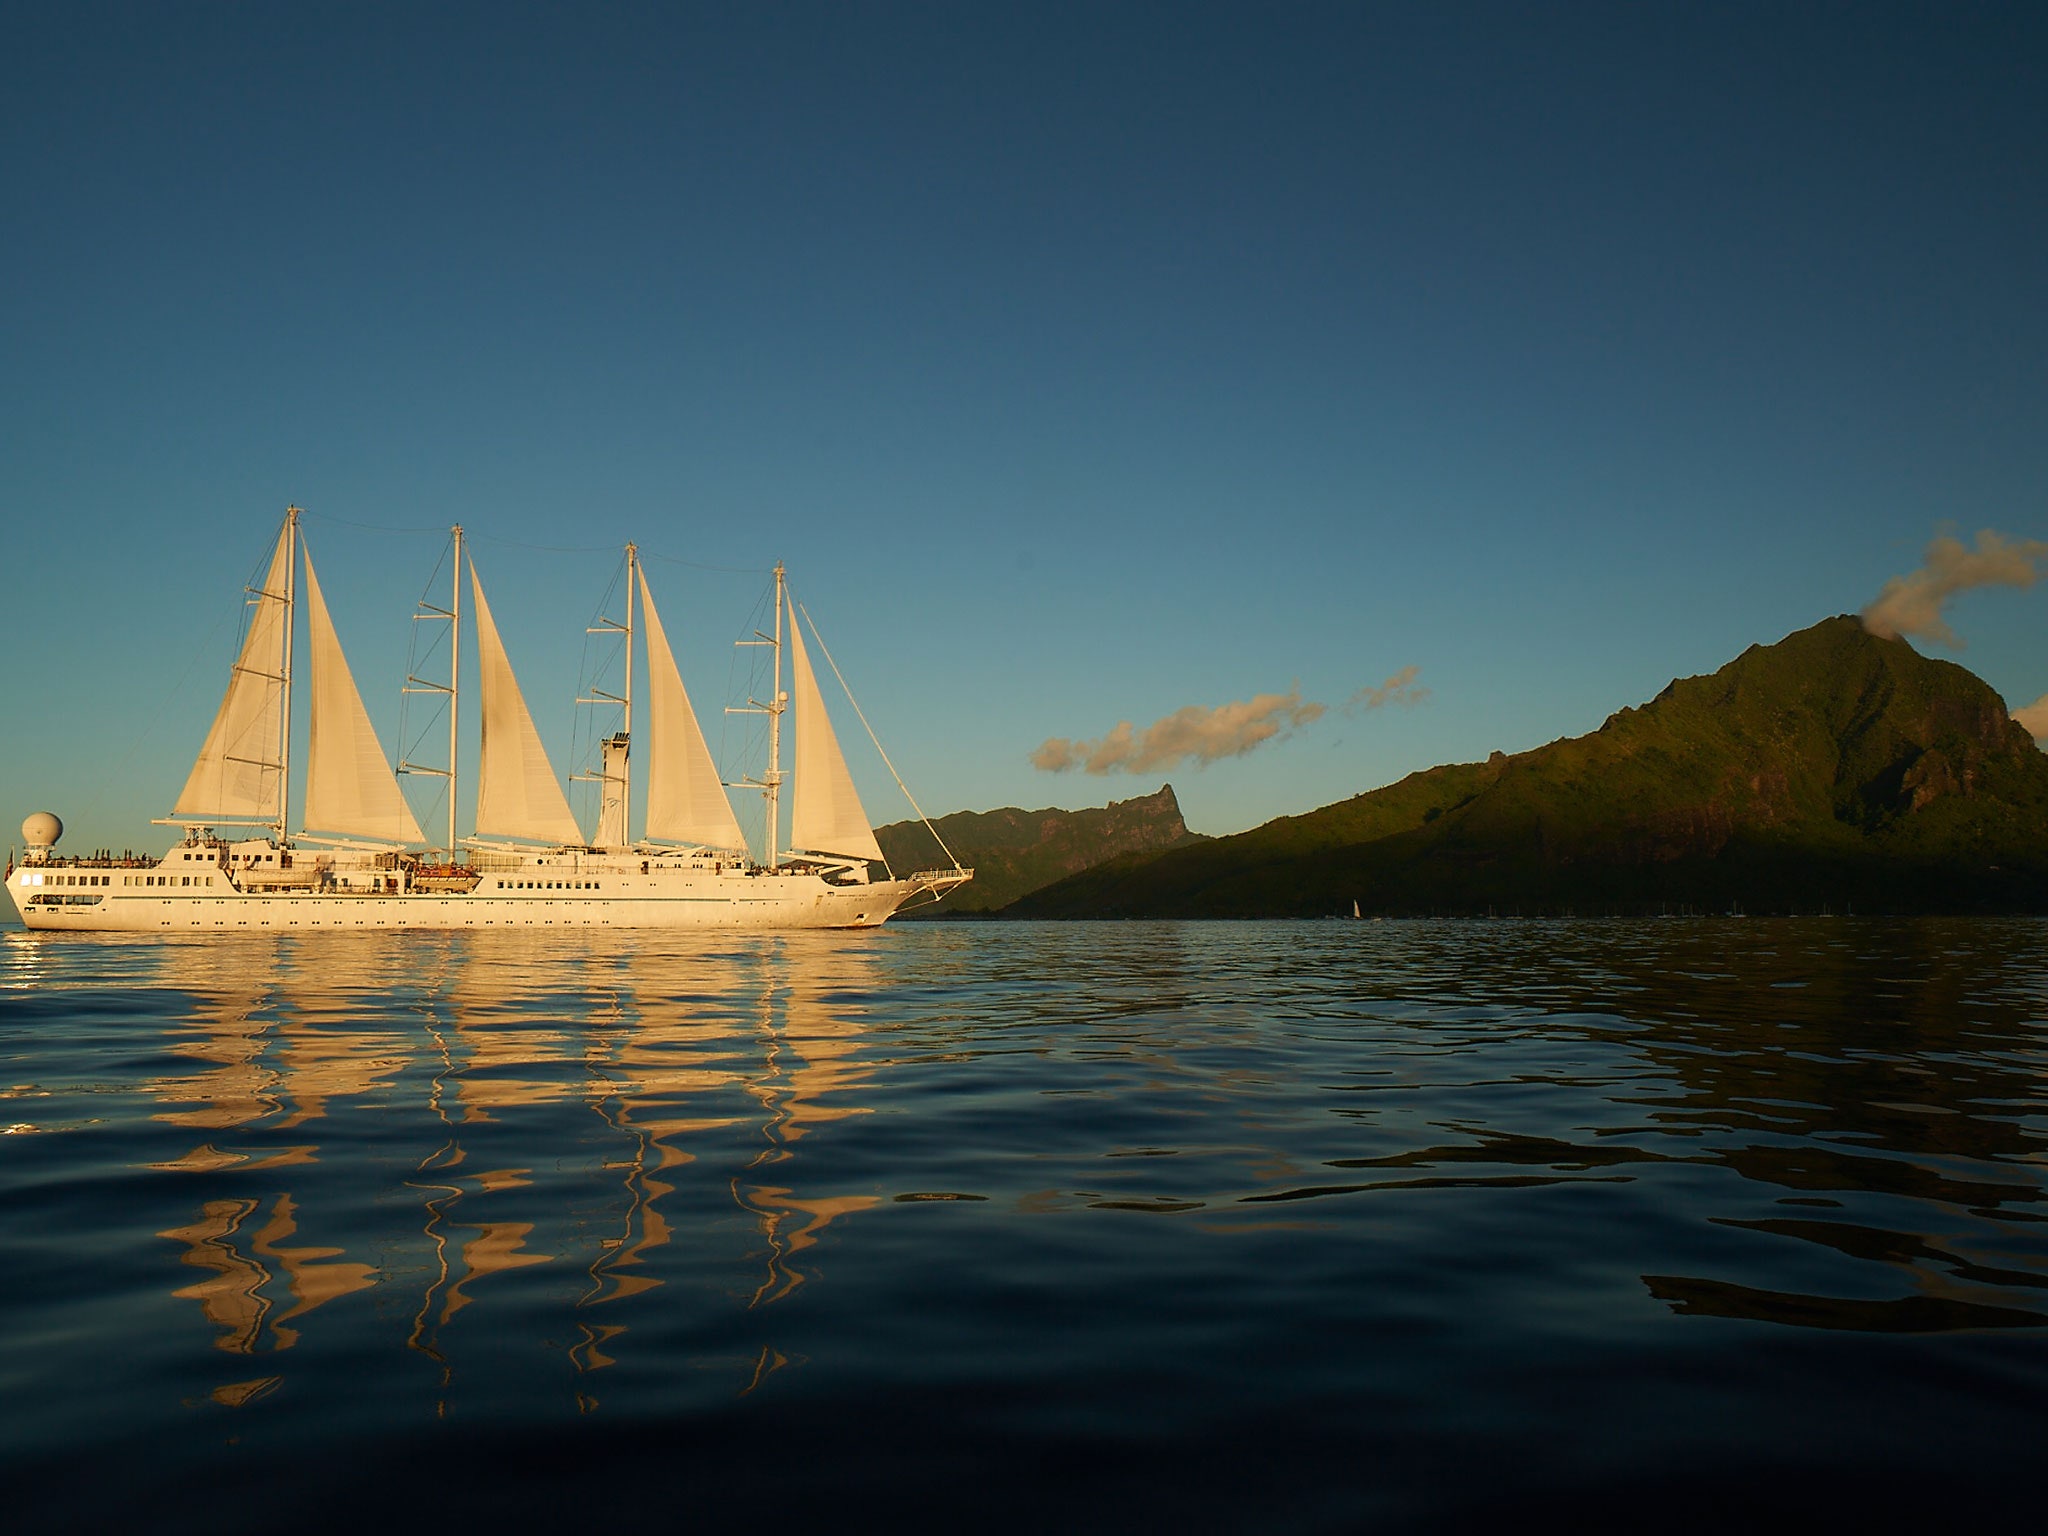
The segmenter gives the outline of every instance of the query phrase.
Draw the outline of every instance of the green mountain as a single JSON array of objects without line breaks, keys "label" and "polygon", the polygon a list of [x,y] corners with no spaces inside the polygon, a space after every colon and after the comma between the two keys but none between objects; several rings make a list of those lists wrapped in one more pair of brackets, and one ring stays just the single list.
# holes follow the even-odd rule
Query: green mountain
[{"label": "green mountain", "polygon": [[1683,908],[1754,911],[2048,911],[2048,761],[1987,685],[1963,668],[1867,633],[1855,618],[1837,617],[1746,653],[1712,675],[1673,681],[1653,702],[1614,714],[1598,731],[1519,754],[1427,770],[1372,793],[1196,846],[1121,858],[1025,897],[1006,916],[1299,916],[1323,914],[1449,912],[1647,912]]},{"label": "green mountain", "polygon": [[[992,912],[1035,890],[1119,855],[1152,853],[1197,839],[1186,827],[1171,785],[1166,785],[1152,795],[1084,810],[1006,808],[987,812],[961,812],[941,818],[933,825],[953,855],[976,871],[974,881],[934,908],[914,909],[904,917]],[[876,836],[891,866],[898,872],[951,865],[923,822],[898,822],[877,829]]]}]

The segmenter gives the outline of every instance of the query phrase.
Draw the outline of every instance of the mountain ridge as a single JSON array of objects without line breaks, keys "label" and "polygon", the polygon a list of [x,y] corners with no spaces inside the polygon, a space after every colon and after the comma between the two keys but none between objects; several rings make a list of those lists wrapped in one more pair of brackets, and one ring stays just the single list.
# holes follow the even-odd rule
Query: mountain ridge
[{"label": "mountain ridge", "polygon": [[1714,673],[1674,680],[1650,702],[1618,710],[1594,732],[1509,755],[1424,770],[1377,790],[1202,845],[1127,854],[1018,898],[1005,916],[1295,916],[1426,911],[1657,911],[1675,905],[1726,909],[1958,911],[2048,909],[2048,761],[1986,683],[1955,663],[1922,656],[1903,641],[1870,635],[1856,618],[1841,615],[1743,653]]},{"label": "mountain ridge", "polygon": [[937,906],[903,912],[902,917],[987,915],[1030,892],[1116,856],[1160,851],[1201,837],[1189,831],[1170,783],[1152,794],[1080,810],[1004,808],[950,813],[932,824],[944,846],[922,822],[903,821],[876,828],[876,835],[890,866],[899,870],[950,865],[954,857],[975,870],[975,879]]}]

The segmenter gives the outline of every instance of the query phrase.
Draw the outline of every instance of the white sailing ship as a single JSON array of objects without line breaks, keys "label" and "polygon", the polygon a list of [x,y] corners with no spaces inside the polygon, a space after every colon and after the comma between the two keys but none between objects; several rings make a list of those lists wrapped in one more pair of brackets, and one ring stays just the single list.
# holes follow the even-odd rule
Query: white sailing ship
[{"label": "white sailing ship", "polygon": [[[973,877],[961,866],[871,879],[871,861],[888,869],[835,737],[780,565],[775,572],[773,631],[748,642],[773,648],[769,699],[745,707],[767,716],[768,764],[742,784],[764,797],[764,851],[751,854],[669,648],[634,546],[627,546],[626,622],[602,626],[624,634],[623,727],[602,743],[602,801],[595,838],[584,838],[534,726],[457,526],[450,605],[425,612],[451,625],[447,684],[410,684],[446,696],[450,736],[447,768],[403,767],[447,778],[448,845],[430,851],[356,689],[291,507],[261,586],[249,589],[253,613],[216,717],[166,824],[183,828],[183,839],[159,859],[60,856],[60,821],[41,811],[22,824],[27,853],[5,881],[27,927],[46,930],[187,930],[574,927],[779,929],[875,927],[906,905],[934,900]],[[457,843],[455,806],[465,566],[477,649],[480,727],[473,835]],[[305,608],[311,695],[298,833],[290,833],[295,616]],[[647,684],[644,755],[633,735],[634,629],[644,630]],[[793,713],[794,763],[781,768],[784,713]],[[628,837],[636,791],[643,808],[641,837]],[[788,798],[788,846],[778,847],[783,795]]]}]

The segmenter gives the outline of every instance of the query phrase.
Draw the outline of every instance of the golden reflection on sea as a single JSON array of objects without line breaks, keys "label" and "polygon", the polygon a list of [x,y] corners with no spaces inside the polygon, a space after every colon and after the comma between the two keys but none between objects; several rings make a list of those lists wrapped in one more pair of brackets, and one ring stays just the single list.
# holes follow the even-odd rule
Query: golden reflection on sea
[{"label": "golden reflection on sea", "polygon": [[[807,1276],[793,1261],[833,1222],[878,1204],[878,1196],[806,1192],[801,1144],[816,1129],[864,1112],[866,1015],[856,1000],[878,985],[866,945],[819,936],[771,936],[661,949],[609,936],[461,935],[311,936],[165,945],[155,984],[183,1000],[170,1051],[191,1065],[147,1080],[158,1120],[196,1133],[188,1152],[150,1165],[165,1174],[207,1177],[245,1190],[198,1200],[190,1218],[157,1234],[179,1247],[175,1297],[197,1303],[220,1351],[246,1355],[292,1348],[311,1313],[359,1290],[384,1289],[408,1296],[406,1343],[451,1377],[459,1351],[450,1327],[516,1271],[571,1265],[586,1277],[571,1301],[569,1359],[583,1376],[614,1365],[632,1325],[617,1305],[665,1284],[650,1260],[677,1237],[663,1204],[704,1138],[718,1136],[734,1171],[722,1181],[758,1236],[741,1289],[753,1308],[787,1297]],[[325,1128],[350,1109],[351,1156],[361,1159],[366,1114],[390,1120],[380,1153],[417,1147],[398,1184],[412,1203],[415,1237],[350,1254],[326,1183],[279,1187],[294,1168],[320,1165]],[[602,1198],[538,1165],[560,1140],[560,1113],[587,1112],[572,1140],[595,1143]],[[770,1344],[745,1365],[745,1389],[788,1359]],[[276,1383],[265,1377],[220,1388],[219,1402],[254,1401]],[[508,1145],[532,1153],[513,1165],[499,1160]]]}]

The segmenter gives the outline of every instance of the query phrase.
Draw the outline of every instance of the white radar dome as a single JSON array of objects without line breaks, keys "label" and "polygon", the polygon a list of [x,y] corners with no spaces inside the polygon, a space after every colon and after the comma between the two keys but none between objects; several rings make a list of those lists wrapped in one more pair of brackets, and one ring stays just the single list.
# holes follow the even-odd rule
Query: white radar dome
[{"label": "white radar dome", "polygon": [[61,821],[56,815],[48,812],[36,812],[27,817],[21,825],[21,835],[30,849],[46,849],[55,845],[62,834],[63,828]]}]

